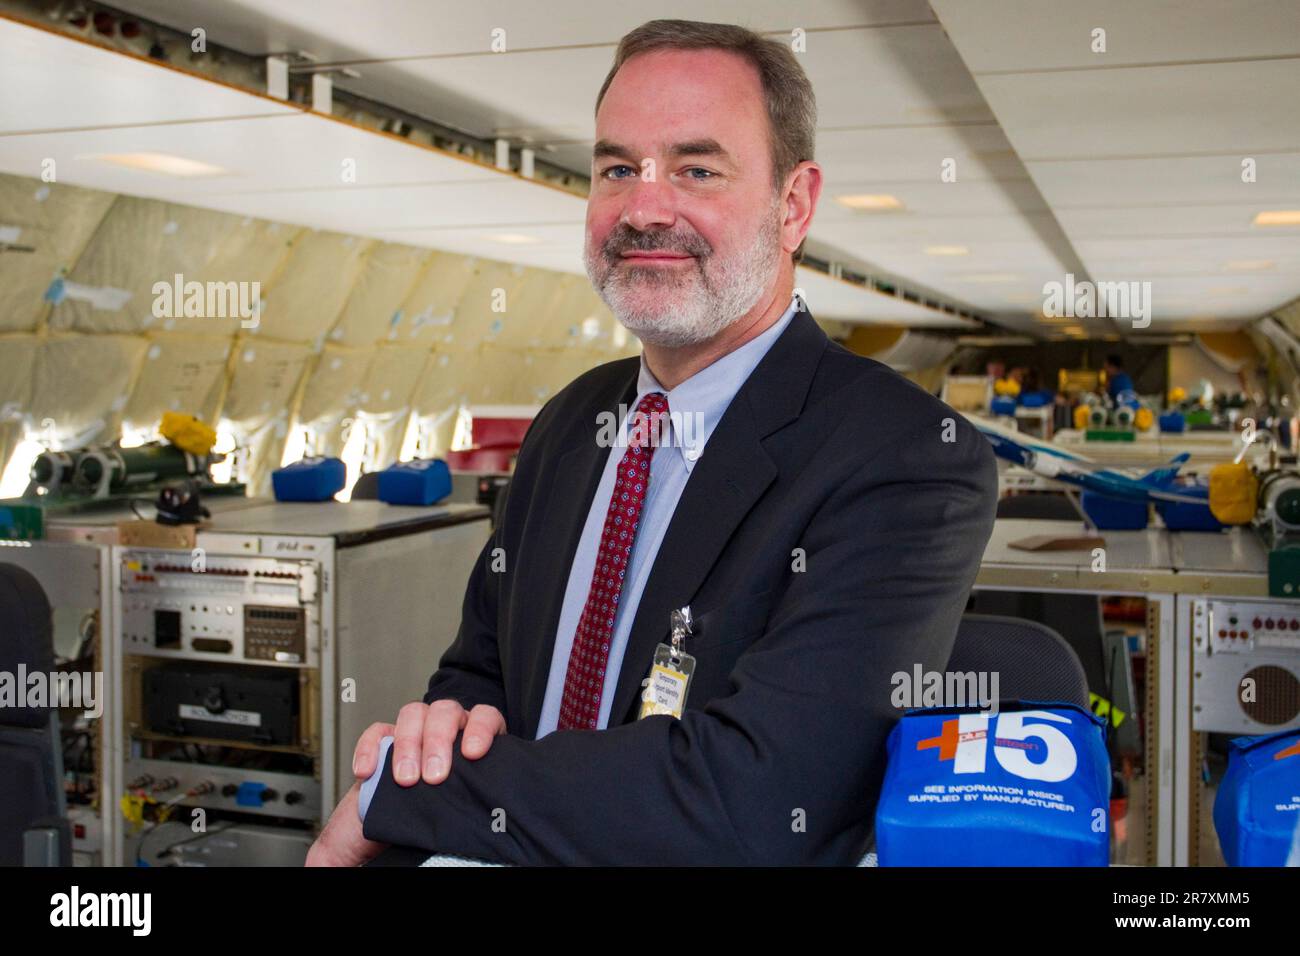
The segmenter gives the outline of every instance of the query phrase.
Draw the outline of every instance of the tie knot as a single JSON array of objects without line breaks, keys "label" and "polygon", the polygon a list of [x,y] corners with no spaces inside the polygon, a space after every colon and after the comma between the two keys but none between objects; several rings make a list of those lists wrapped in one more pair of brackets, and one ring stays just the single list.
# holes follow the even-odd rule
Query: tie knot
[{"label": "tie knot", "polygon": [[668,415],[669,409],[666,395],[661,392],[651,392],[643,397],[630,417],[629,445],[634,448],[651,447],[658,447],[666,437],[664,430],[668,425]]}]

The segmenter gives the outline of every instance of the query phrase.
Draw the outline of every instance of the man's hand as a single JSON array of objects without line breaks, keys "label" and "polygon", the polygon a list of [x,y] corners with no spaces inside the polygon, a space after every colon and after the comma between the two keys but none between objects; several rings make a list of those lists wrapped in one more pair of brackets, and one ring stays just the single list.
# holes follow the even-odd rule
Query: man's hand
[{"label": "man's hand", "polygon": [[467,759],[476,760],[488,752],[495,736],[506,733],[506,721],[501,712],[492,706],[481,703],[468,712],[456,700],[444,699],[428,704],[413,702],[401,708],[396,724],[374,723],[362,735],[354,752],[353,773],[360,780],[368,779],[376,769],[380,740],[386,736],[393,735],[392,762],[394,779],[401,786],[412,786],[420,780],[435,785],[445,779],[451,765],[451,749],[457,734],[463,729],[462,753]]},{"label": "man's hand", "polygon": [[379,854],[387,845],[383,843],[367,840],[364,836],[358,810],[358,796],[360,783],[353,785],[335,809],[323,830],[310,849],[305,862],[305,866],[328,866],[351,867],[359,866]]}]

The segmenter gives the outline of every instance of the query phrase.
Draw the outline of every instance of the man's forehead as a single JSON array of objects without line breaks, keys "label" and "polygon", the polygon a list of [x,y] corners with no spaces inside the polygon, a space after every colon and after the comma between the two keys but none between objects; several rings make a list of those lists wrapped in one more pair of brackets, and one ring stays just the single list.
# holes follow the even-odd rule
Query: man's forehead
[{"label": "man's forehead", "polygon": [[765,112],[760,79],[756,68],[741,57],[726,50],[658,50],[632,57],[620,67],[601,103],[596,119],[597,137],[626,141],[633,138],[632,133],[665,131],[677,140],[717,134],[717,130],[732,125],[743,126]]},{"label": "man's forehead", "polygon": [[698,50],[659,50],[633,56],[620,67],[598,110],[592,160],[613,159],[638,165],[648,158],[665,160],[707,160],[737,171],[761,166],[769,150],[769,122],[758,69],[742,56],[726,50],[706,49]]}]

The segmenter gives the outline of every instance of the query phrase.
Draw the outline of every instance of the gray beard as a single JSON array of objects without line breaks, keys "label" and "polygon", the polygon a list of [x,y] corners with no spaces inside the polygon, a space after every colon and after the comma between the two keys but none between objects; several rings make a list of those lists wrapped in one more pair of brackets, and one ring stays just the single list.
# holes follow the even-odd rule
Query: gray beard
[{"label": "gray beard", "polygon": [[[682,275],[645,268],[619,274],[600,251],[594,257],[588,249],[585,259],[588,276],[593,286],[620,324],[644,343],[666,348],[678,348],[707,342],[752,309],[772,282],[782,253],[779,242],[780,226],[774,210],[748,249],[717,265],[714,275],[709,275],[706,266],[714,258],[696,259],[694,272]],[[662,285],[666,298],[664,305],[647,307],[638,301],[647,286]],[[687,291],[688,283],[696,287],[693,295]]]}]

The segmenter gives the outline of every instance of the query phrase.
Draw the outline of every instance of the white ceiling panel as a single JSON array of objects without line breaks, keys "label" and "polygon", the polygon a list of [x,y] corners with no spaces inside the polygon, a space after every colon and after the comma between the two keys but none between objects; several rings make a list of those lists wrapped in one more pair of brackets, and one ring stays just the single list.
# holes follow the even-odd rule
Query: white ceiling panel
[{"label": "white ceiling panel", "polygon": [[0,19],[0,90],[0,134],[40,130],[170,123],[254,115],[288,115],[297,111],[294,107],[163,67],[156,63],[123,55],[8,19]]},{"label": "white ceiling panel", "polygon": [[1020,157],[1028,164],[1040,159],[1125,158],[1197,154],[1252,155],[1254,151],[1295,152],[1300,146],[1300,58],[1142,68],[1101,69],[1029,74],[997,74],[976,77]]},{"label": "white ceiling panel", "polygon": [[1252,237],[1265,242],[1275,241],[1276,237],[1295,230],[1285,228],[1252,226],[1256,205],[1220,204],[1148,207],[1071,208],[1058,210],[1057,219],[1071,236],[1077,247],[1089,239],[1115,237],[1171,238],[1204,236],[1225,237]]},{"label": "white ceiling panel", "polygon": [[[283,190],[365,190],[377,187],[435,183],[448,184],[499,182],[504,177],[497,171],[463,159],[296,109],[292,114],[272,117],[31,134],[0,136],[0,169],[27,176],[39,175],[44,158],[55,158],[60,179],[73,184],[155,198],[200,197],[209,195],[267,193]],[[221,175],[176,177],[119,165],[95,157],[156,152],[220,166]],[[355,175],[355,183],[344,183],[344,175]]]},{"label": "white ceiling panel", "polygon": [[1082,240],[1080,249],[1099,270],[1109,271],[1127,264],[1133,271],[1164,275],[1249,274],[1300,275],[1300,242],[1281,242],[1265,237],[1262,241],[1254,236],[1237,238],[1203,237],[1172,238],[1153,243],[1139,239]]},{"label": "white ceiling panel", "polygon": [[1083,207],[1146,208],[1188,203],[1232,203],[1270,207],[1300,203],[1300,151],[1285,153],[1261,153],[1254,157],[1254,182],[1243,181],[1242,154],[1208,156],[1162,157],[1155,159],[1072,160],[1028,163],[1035,180],[1046,195],[1070,197],[1054,205],[1059,210]]},{"label": "white ceiling panel", "polygon": [[[1042,0],[933,0],[933,7],[956,40],[968,67],[976,74],[1006,71],[1021,73],[1065,69],[1295,55],[1300,53],[1300,4],[1289,0]],[[1105,29],[1105,53],[1093,52],[1093,30]],[[979,43],[961,41],[979,35]]]},{"label": "white ceiling panel", "polygon": [[1027,180],[1026,172],[995,120],[982,123],[875,128],[820,129],[817,138],[817,159],[829,171],[834,171],[835,183],[906,182],[939,182],[945,160],[954,160],[958,182],[1000,180]]},{"label": "white ceiling panel", "polygon": [[[955,218],[975,216],[1015,217],[1027,212],[1046,212],[1047,208],[1032,181],[996,182],[971,180],[943,183],[936,179],[926,182],[850,181],[836,184],[836,192],[823,192],[823,205],[819,208],[816,221],[823,225],[847,223],[857,223],[867,229],[881,220],[905,220],[910,217],[926,219]],[[896,197],[904,204],[902,210],[881,212],[854,210],[834,200],[837,195],[873,192],[887,193]]]},{"label": "white ceiling panel", "polygon": [[1042,246],[1037,229],[1056,225],[1050,213],[1045,212],[1014,218],[989,215],[929,217],[882,213],[860,222],[828,222],[817,230],[817,236],[837,245],[848,243],[871,245],[889,243],[910,243],[919,254],[925,246],[935,244],[957,244],[986,246],[993,243],[1019,242],[1027,246]]}]

